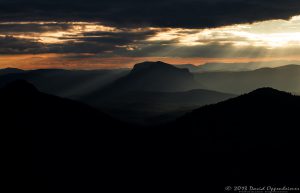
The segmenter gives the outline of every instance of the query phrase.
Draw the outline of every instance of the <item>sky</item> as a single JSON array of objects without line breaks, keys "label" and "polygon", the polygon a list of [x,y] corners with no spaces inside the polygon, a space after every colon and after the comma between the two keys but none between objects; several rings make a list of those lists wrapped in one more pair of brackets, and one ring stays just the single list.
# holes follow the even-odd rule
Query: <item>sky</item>
[{"label": "sky", "polygon": [[143,61],[162,61],[174,64],[201,64],[215,62],[224,63],[263,62],[281,61],[285,63],[300,61],[300,0],[158,0],[147,1],[129,0],[17,0],[0,0],[0,68],[12,67],[26,69],[51,68],[85,69],[108,68],[126,68]]}]

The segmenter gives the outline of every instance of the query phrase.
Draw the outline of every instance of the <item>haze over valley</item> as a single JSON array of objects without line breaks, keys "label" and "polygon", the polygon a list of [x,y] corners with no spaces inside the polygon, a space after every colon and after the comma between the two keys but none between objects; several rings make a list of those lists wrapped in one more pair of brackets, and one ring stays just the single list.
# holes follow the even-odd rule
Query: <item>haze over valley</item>
[{"label": "haze over valley", "polygon": [[230,71],[192,72],[187,68],[179,67],[161,62],[145,62],[135,65],[134,69],[98,70],[71,70],[53,69],[31,70],[7,69],[0,70],[0,86],[20,79],[28,81],[35,85],[40,90],[44,92],[62,97],[78,100],[104,111],[122,120],[146,124],[156,119],[158,123],[161,122],[170,121],[194,109],[205,105],[217,103],[244,93],[250,92],[256,89],[264,87],[271,87],[280,90],[292,93],[298,93],[300,90],[300,84],[298,84],[300,77],[300,65],[288,65],[280,67],[270,68],[264,68],[248,71]]}]

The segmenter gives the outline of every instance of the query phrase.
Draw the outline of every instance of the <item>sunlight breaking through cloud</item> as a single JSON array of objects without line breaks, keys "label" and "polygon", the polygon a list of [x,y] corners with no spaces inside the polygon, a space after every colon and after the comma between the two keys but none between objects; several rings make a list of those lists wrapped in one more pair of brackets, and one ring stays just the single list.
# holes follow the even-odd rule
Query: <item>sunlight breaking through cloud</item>
[{"label": "sunlight breaking through cloud", "polygon": [[[181,28],[136,27],[121,27],[107,26],[99,22],[0,22],[0,55],[14,55],[18,58],[20,54],[36,55],[41,54],[44,56],[54,53],[56,57],[67,55],[77,55],[77,60],[72,62],[78,62],[80,58],[86,60],[85,65],[90,62],[91,64],[100,63],[108,58],[163,58],[172,60],[177,57],[178,63],[183,60],[188,61],[200,61],[196,58],[203,58],[207,61],[212,58],[221,61],[227,58],[232,62],[236,58],[264,60],[266,58],[292,60],[300,54],[300,16],[296,16],[288,20],[272,20],[247,24],[243,24],[214,28],[199,29]],[[66,64],[66,58],[61,58]],[[57,64],[58,58],[53,63]],[[132,62],[140,59],[132,59]],[[50,57],[47,63],[50,64]],[[130,66],[127,62],[126,66]]]},{"label": "sunlight breaking through cloud", "polygon": [[148,39],[149,41],[170,40],[177,40],[179,45],[186,46],[203,45],[215,42],[221,44],[231,44],[237,46],[255,46],[271,48],[278,47],[300,46],[300,16],[294,16],[291,20],[287,21],[283,20],[274,20],[250,24],[236,25],[210,29],[172,29],[159,33],[155,36]]}]

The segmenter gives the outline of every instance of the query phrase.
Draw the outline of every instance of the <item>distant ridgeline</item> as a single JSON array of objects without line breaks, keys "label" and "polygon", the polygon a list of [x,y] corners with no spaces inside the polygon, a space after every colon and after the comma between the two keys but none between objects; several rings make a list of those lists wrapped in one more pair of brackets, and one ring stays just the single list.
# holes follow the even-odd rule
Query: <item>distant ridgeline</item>
[{"label": "distant ridgeline", "polygon": [[[0,87],[9,82],[20,79],[26,80],[32,83],[40,90],[47,93],[65,97],[78,99],[91,93],[95,93],[105,88],[107,90],[130,91],[134,90],[153,91],[171,92],[186,91],[194,89],[205,89],[228,93],[241,94],[252,91],[258,88],[265,87],[271,87],[276,89],[294,93],[300,93],[300,84],[298,84],[300,75],[300,65],[289,65],[272,68],[251,69],[231,71],[231,66],[238,66],[239,64],[218,64],[220,70],[200,71],[195,71],[188,65],[179,65],[175,67],[171,65],[161,62],[145,62],[135,65],[131,72],[129,69],[104,70],[69,70],[51,69],[23,71],[23,70],[9,68],[0,70]],[[215,66],[215,64],[208,64],[204,66]],[[203,66],[194,66],[194,68],[200,68]],[[220,68],[225,65],[227,67]],[[251,66],[250,62],[248,65]]]},{"label": "distant ridgeline", "polygon": [[[27,71],[16,69],[4,69],[0,70],[0,88],[10,82],[17,80],[25,80],[33,84],[42,92],[58,96],[77,100],[88,104],[112,116],[124,121],[142,124],[157,124],[172,121],[188,112],[205,105],[217,103],[234,97],[241,94],[247,93],[262,87],[271,87],[280,90],[296,94],[300,92],[300,65],[290,65],[274,68],[264,68],[251,71],[245,71],[245,69],[250,69],[251,63],[247,64],[248,68],[243,68],[243,71],[238,71],[236,67],[234,72],[223,71],[229,69],[233,64],[224,64],[226,68],[219,64],[208,64],[204,66],[194,66],[194,68],[204,68],[211,69],[209,72],[203,71],[192,73],[191,65],[174,66],[161,62],[143,62],[145,63],[136,64],[132,70],[127,69],[109,70],[68,70],[54,69],[32,70]],[[219,69],[218,72],[214,72],[212,69]],[[189,69],[180,69],[185,67]]]}]

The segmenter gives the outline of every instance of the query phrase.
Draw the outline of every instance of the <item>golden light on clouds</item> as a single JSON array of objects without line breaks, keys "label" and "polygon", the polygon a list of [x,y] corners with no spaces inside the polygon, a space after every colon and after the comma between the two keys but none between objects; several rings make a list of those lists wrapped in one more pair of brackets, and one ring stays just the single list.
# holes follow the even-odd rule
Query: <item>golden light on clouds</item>
[{"label": "golden light on clouds", "polygon": [[[52,30],[49,26],[49,31],[43,32],[26,32],[28,33],[20,32],[15,32],[7,34],[1,34],[0,32],[0,37],[4,37],[8,35],[9,35],[16,38],[29,39],[33,39],[37,41],[38,42],[48,44],[63,43],[69,41],[74,41],[84,33],[91,32],[103,31],[110,32],[115,32],[119,31],[116,28],[102,25],[100,23],[92,22],[4,22],[0,23],[0,28],[2,24],[3,25],[37,25],[44,26],[67,25],[70,27],[66,29]],[[74,39],[71,38],[73,37]]]},{"label": "golden light on clouds", "polygon": [[[37,50],[30,52],[28,50],[39,49],[39,46],[34,45],[27,50],[27,44],[21,49],[28,51],[21,54],[18,49],[14,54],[7,54],[4,52],[10,49],[4,50],[0,56],[0,68],[9,67],[15,67],[27,69],[38,68],[79,68],[83,69],[100,68],[108,68],[131,67],[133,64],[147,60],[155,61],[160,60],[176,64],[201,64],[209,62],[221,62],[230,63],[237,62],[276,61],[274,60],[292,61],[296,60],[300,61],[299,53],[300,49],[300,16],[296,16],[288,20],[273,20],[249,24],[235,25],[216,28],[202,29],[162,28],[121,28],[106,26],[100,23],[90,22],[0,22],[0,38],[8,37],[23,40],[29,40],[46,46],[41,53]],[[85,43],[86,39],[91,39],[90,42],[96,48],[86,52],[85,47],[79,44],[75,53],[62,51],[55,52],[55,49],[65,46],[69,42],[74,43]],[[184,51],[185,53],[193,52],[192,56],[181,55]],[[201,56],[205,49],[213,49],[206,52],[209,54]],[[101,45],[108,46],[106,50],[102,49]],[[5,31],[8,25],[12,30]],[[127,40],[127,33],[132,39]],[[80,57],[68,57],[72,55],[77,55]],[[54,45],[57,47],[46,47],[49,45]],[[34,29],[27,29],[32,25]],[[26,30],[19,30],[24,26]],[[102,41],[101,37],[108,38]],[[17,46],[14,43],[12,49]],[[151,49],[154,44],[155,48]],[[144,48],[147,52],[143,51]]]},{"label": "golden light on clouds", "polygon": [[169,40],[178,40],[178,44],[185,46],[189,46],[202,45],[211,43],[216,42],[220,44],[231,44],[237,46],[261,46],[270,48],[279,47],[296,46],[294,45],[300,46],[300,16],[294,16],[290,21],[282,20],[273,20],[262,22],[255,23],[251,24],[235,25],[217,28],[209,29],[179,29],[181,28],[167,30],[157,34],[157,35],[148,39],[150,41]]},{"label": "golden light on clouds", "polygon": [[[290,21],[282,20],[273,20],[251,24],[235,25],[210,29],[192,29],[170,28],[147,28],[162,31],[146,40],[151,41],[163,41],[178,40],[177,44],[184,46],[204,45],[213,42],[217,42],[221,44],[227,44],[229,43],[238,46],[266,46],[270,48],[275,47],[296,45],[300,45],[300,16],[294,16]],[[52,25],[67,24],[71,26],[70,28],[63,30],[53,31],[38,33],[16,33],[9,34],[15,37],[29,39],[33,38],[42,43],[60,43],[73,40],[77,37],[80,37],[83,33],[104,31],[105,32],[118,32],[120,29],[103,25],[99,23],[87,22],[70,22],[66,23],[52,22],[4,22],[0,24],[1,25],[13,24],[26,25],[34,24],[39,25]],[[146,30],[143,28],[131,29],[132,32]],[[3,38],[6,34],[0,34]]]}]

